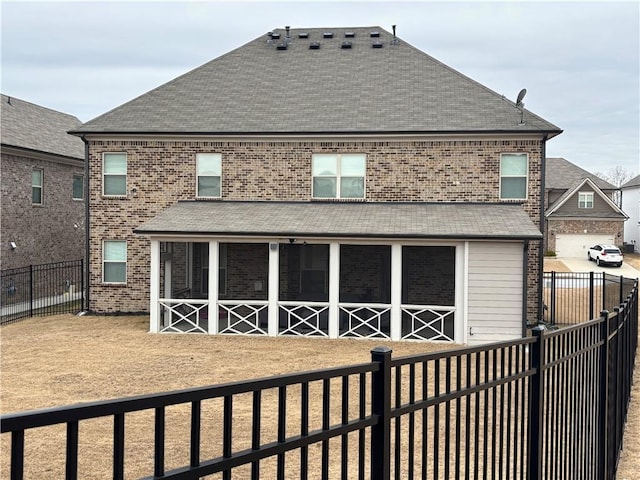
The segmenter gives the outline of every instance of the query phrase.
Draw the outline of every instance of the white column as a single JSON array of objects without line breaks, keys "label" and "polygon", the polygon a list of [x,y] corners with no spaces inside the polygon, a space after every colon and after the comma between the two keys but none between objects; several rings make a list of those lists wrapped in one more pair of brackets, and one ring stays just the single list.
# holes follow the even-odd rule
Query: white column
[{"label": "white column", "polygon": [[330,338],[338,338],[339,334],[339,297],[340,261],[340,244],[336,242],[330,243],[329,256],[329,315],[328,334]]},{"label": "white column", "polygon": [[454,337],[454,342],[462,344],[466,344],[469,340],[468,335],[469,331],[468,320],[468,302],[469,288],[468,284],[469,274],[469,241],[456,245],[455,266],[455,281],[456,303]]},{"label": "white column", "polygon": [[208,334],[217,334],[219,330],[219,312],[217,302],[218,304],[219,278],[219,241],[211,240],[209,244],[208,289],[208,299],[209,303],[208,308],[209,312],[208,319]]},{"label": "white column", "polygon": [[160,329],[159,292],[160,290],[160,241],[152,239],[150,243],[150,333],[158,333]]},{"label": "white column", "polygon": [[391,244],[391,321],[390,332],[392,340],[400,340],[401,336],[401,316],[402,280],[402,244]]},{"label": "white column", "polygon": [[280,245],[276,242],[269,242],[269,257],[268,280],[268,336],[278,336],[279,312],[278,306],[279,286],[279,255]]}]

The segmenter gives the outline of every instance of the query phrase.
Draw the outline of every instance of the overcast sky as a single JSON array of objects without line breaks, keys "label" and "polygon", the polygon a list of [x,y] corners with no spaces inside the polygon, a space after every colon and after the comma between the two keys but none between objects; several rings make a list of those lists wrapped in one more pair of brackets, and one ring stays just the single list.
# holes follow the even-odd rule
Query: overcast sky
[{"label": "overcast sky", "polygon": [[640,5],[638,1],[612,2],[511,1],[507,2],[344,1],[254,1],[138,2],[124,1],[94,2],[89,1],[43,2],[1,0],[2,57],[1,93],[70,114],[86,122],[275,28],[379,26],[389,31],[394,23],[400,38],[455,69],[514,101],[519,91],[526,87],[525,107],[562,128],[565,132],[547,143],[547,156],[562,156],[592,172],[605,172],[618,165],[633,173],[640,173]]}]

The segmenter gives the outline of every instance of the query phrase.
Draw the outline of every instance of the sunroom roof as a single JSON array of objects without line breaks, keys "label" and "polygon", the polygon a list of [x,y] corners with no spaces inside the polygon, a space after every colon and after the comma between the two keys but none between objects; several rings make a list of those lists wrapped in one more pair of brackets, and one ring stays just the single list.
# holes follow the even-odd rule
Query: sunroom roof
[{"label": "sunroom roof", "polygon": [[453,203],[350,202],[346,203],[328,202],[223,201],[181,201],[166,209],[154,218],[135,228],[134,233],[153,236],[187,235],[192,236],[239,236],[262,237],[390,238],[509,239],[540,239],[542,235],[519,203],[500,204],[451,202]]}]

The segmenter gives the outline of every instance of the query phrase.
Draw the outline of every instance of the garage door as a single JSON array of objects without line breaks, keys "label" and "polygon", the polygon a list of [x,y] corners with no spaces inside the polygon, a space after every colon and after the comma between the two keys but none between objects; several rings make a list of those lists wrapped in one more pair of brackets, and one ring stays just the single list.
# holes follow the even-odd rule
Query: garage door
[{"label": "garage door", "polygon": [[556,240],[556,253],[558,257],[582,257],[586,258],[588,248],[598,243],[611,244],[615,243],[612,235],[576,234],[558,234]]}]

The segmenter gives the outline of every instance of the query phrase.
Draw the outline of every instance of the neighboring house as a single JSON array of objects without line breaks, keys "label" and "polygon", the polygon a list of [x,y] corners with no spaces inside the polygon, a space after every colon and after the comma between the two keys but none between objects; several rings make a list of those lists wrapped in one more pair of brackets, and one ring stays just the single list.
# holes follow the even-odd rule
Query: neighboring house
[{"label": "neighboring house", "polygon": [[634,252],[640,248],[640,174],[630,180],[620,187],[622,200],[622,208],[629,217],[629,220],[625,223],[624,232],[624,239],[625,243],[633,245]]},{"label": "neighboring house", "polygon": [[482,342],[523,336],[527,322],[540,319],[543,162],[546,141],[562,132],[557,127],[436,60],[379,27],[275,30],[79,127],[73,132],[88,141],[90,173],[90,310],[97,312],[150,311],[152,332],[178,331],[407,339]]},{"label": "neighboring house", "polygon": [[547,158],[545,176],[545,196],[544,200],[545,212],[545,251],[554,251],[558,257],[586,257],[588,248],[598,243],[613,244],[622,247],[624,222],[629,217],[613,202],[614,194],[619,188],[563,158]]},{"label": "neighboring house", "polygon": [[81,139],[68,134],[69,130],[77,128],[82,123],[75,117],[2,94],[0,107],[1,125],[1,155],[0,178],[1,193],[0,212],[0,270],[46,263],[83,259],[85,252],[84,207],[84,145]]}]

